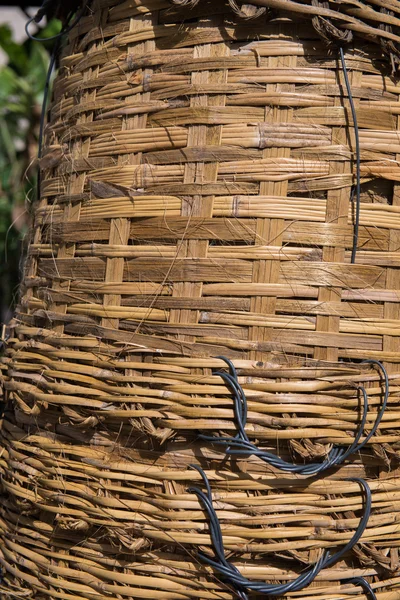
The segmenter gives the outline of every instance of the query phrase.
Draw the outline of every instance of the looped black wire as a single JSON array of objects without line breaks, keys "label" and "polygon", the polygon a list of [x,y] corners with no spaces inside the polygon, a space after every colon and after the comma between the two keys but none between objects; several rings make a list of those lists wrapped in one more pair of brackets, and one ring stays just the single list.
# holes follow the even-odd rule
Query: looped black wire
[{"label": "looped black wire", "polygon": [[368,581],[362,577],[358,576],[359,577],[353,577],[349,579],[346,580],[347,583],[352,583],[361,587],[365,593],[365,594],[369,600],[377,600],[377,598],[374,591]]},{"label": "looped black wire", "polygon": [[[198,553],[200,560],[212,567],[216,572],[220,573],[227,582],[233,586],[241,600],[248,600],[247,591],[253,591],[270,596],[280,596],[292,592],[298,591],[309,585],[322,570],[331,567],[358,543],[366,528],[370,516],[372,500],[370,487],[364,479],[358,478],[346,479],[358,483],[364,491],[364,513],[355,532],[352,537],[342,549],[331,555],[329,551],[324,551],[318,561],[298,576],[295,580],[282,584],[268,584],[264,582],[247,580],[237,568],[226,560],[220,523],[213,504],[211,488],[207,476],[201,467],[197,465],[190,465],[191,468],[195,469],[200,473],[206,489],[206,493],[196,487],[189,487],[187,492],[195,494],[204,508],[209,519],[210,536],[215,556],[214,559],[202,552]],[[372,600],[376,600],[375,594],[367,581],[360,576],[352,580],[359,584],[369,593]]]},{"label": "looped black wire", "polygon": [[78,23],[82,17],[86,9],[89,0],[84,0],[80,9],[77,13],[74,20],[68,25],[69,18],[72,18],[73,13],[70,13],[66,24],[60,32],[56,35],[45,38],[40,38],[33,35],[29,32],[29,27],[33,22],[37,24],[41,21],[46,14],[48,9],[50,5],[54,3],[54,0],[44,0],[41,6],[33,17],[28,20],[25,25],[25,31],[28,38],[34,41],[46,42],[62,38],[65,35],[71,31]]},{"label": "looped black wire", "polygon": [[359,131],[356,111],[354,102],[347,70],[343,48],[339,47],[339,53],[346,87],[350,105],[352,115],[355,138],[356,152],[356,184],[352,186],[351,197],[351,202],[353,202],[355,193],[356,199],[353,235],[353,242],[351,256],[351,263],[354,264],[355,262],[358,244],[360,215],[361,193],[361,161],[360,148]]},{"label": "looped black wire", "polygon": [[239,383],[236,370],[232,362],[227,357],[219,356],[229,367],[229,373],[218,370],[215,374],[220,376],[232,393],[234,404],[234,412],[238,433],[233,437],[220,437],[213,435],[199,434],[199,438],[210,443],[226,446],[226,455],[254,455],[270,465],[285,472],[289,472],[309,476],[319,474],[332,467],[340,465],[352,454],[361,450],[368,442],[378,429],[387,406],[389,391],[389,380],[385,367],[377,360],[367,360],[362,362],[377,365],[384,375],[385,387],[384,399],[374,424],[368,435],[360,442],[366,423],[368,411],[368,395],[363,385],[356,388],[363,394],[363,412],[360,424],[353,442],[347,449],[337,446],[333,446],[326,459],[317,463],[297,464],[286,461],[273,453],[259,448],[250,441],[245,430],[247,418],[247,400],[243,389]]}]

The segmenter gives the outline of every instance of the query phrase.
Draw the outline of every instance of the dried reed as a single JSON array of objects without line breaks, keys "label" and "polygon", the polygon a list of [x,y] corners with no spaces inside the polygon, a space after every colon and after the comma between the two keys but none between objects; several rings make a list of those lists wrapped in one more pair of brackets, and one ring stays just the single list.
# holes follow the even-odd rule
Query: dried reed
[{"label": "dried reed", "polygon": [[[8,404],[2,418],[0,464],[3,499],[0,511],[1,597],[70,600],[142,599],[185,600],[231,600],[238,592],[198,558],[197,549],[212,556],[210,521],[197,494],[187,488],[202,485],[201,474],[189,466],[200,464],[209,480],[227,558],[248,579],[273,583],[290,582],[318,560],[324,550],[339,551],[356,531],[366,503],[358,483],[348,478],[365,478],[372,492],[372,511],[361,540],[338,563],[321,571],[311,586],[284,596],[304,600],[340,600],[366,597],[355,577],[365,577],[379,600],[400,599],[400,480],[398,467],[400,444],[400,302],[399,85],[390,73],[398,67],[400,1],[340,2],[257,0],[241,7],[218,0],[172,6],[167,0],[94,0],[88,12],[70,33],[55,83],[43,157],[40,198],[35,205],[20,302],[0,368]],[[232,359],[248,403],[246,434],[252,443],[297,464],[323,461],[333,446],[351,446],[359,428],[362,412],[361,385],[369,396],[363,440],[379,415],[385,388],[380,371],[362,360],[382,360],[390,377],[388,404],[379,427],[366,446],[319,479],[279,471],[254,456],[227,457],[223,447],[201,440],[199,434],[236,436],[238,427],[232,396],[217,370],[227,366],[220,356]],[[359,177],[360,224],[356,260],[352,261],[356,199],[350,192]],[[351,98],[336,49],[327,49],[326,39],[345,46],[345,60],[351,84]],[[359,128],[360,166],[357,170],[354,120]]]}]

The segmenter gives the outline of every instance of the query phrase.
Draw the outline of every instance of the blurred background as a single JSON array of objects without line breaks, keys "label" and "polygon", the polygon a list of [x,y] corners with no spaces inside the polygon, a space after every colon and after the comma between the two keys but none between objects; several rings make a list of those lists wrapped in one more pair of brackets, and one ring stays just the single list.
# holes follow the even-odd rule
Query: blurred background
[{"label": "blurred background", "polygon": [[[0,323],[7,323],[11,316],[18,294],[21,248],[28,227],[32,203],[36,200],[37,162],[37,149],[41,109],[50,56],[53,49],[54,41],[34,41],[28,38],[25,31],[25,24],[36,12],[38,7],[21,1],[12,5],[10,0],[4,6],[0,0]],[[32,34],[42,39],[55,35],[62,29],[59,20],[54,19],[47,22],[44,19],[38,27],[34,22],[29,29]]]}]

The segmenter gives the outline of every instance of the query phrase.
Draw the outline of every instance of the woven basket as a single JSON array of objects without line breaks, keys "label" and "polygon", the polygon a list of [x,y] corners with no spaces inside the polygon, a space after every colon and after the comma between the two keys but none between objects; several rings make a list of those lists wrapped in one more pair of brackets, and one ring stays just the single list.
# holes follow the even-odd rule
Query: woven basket
[{"label": "woven basket", "polygon": [[[381,600],[400,599],[399,365],[400,361],[400,182],[399,87],[391,73],[397,69],[400,1],[302,3],[285,0],[265,0],[241,7],[203,0],[194,6],[173,6],[163,0],[96,1],[70,34],[55,84],[42,167],[41,196],[35,207],[20,302],[1,367],[8,404],[2,422],[0,463],[3,497],[0,518],[1,598],[84,600],[132,599],[227,600],[238,597],[232,585],[198,558],[197,549],[212,556],[209,516],[193,486],[204,489],[201,473],[189,465],[200,465],[208,477],[228,559],[247,579],[275,583],[292,581],[326,550],[339,551],[357,530],[365,500],[357,478],[367,479],[372,495],[372,512],[362,539],[338,563],[322,571],[310,586],[287,596],[308,600],[338,600],[367,597],[359,584],[347,580],[363,575]],[[383,361],[390,378],[390,394],[381,425],[365,446],[337,468],[312,478],[284,472],[253,455],[229,457],[224,446],[203,440],[200,435],[231,437],[238,433],[232,394],[221,374],[228,366],[222,357],[232,360],[248,402],[246,433],[253,444],[296,464],[323,461],[332,446],[351,446],[360,424],[360,385],[368,394],[367,434],[374,424],[386,390],[381,371],[364,359]],[[354,242],[358,175],[361,183],[358,240],[353,263]],[[344,56],[352,94],[347,89],[337,46],[346,42]],[[354,129],[350,98],[355,104],[359,132]],[[360,170],[357,166],[356,141],[360,141]]]}]

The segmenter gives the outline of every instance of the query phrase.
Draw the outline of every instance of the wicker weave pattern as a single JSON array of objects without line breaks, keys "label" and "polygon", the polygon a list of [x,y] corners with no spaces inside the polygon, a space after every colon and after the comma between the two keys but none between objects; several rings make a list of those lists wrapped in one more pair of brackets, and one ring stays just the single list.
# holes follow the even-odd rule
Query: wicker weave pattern
[{"label": "wicker weave pattern", "polygon": [[[72,33],[56,83],[42,171],[41,201],[36,206],[21,303],[3,367],[10,408],[3,421],[1,467],[6,498],[2,509],[0,562],[6,573],[2,593],[7,600],[22,590],[33,599],[104,600],[111,598],[232,599],[235,595],[194,559],[193,547],[211,547],[205,515],[188,485],[201,478],[188,465],[202,463],[212,483],[227,549],[236,552],[233,560],[246,576],[273,581],[290,579],[303,566],[315,561],[321,548],[340,548],[357,526],[362,505],[359,485],[343,480],[350,476],[370,477],[374,510],[363,542],[345,562],[322,573],[315,585],[296,595],[303,600],[339,600],[347,597],[340,580],[359,573],[372,578],[382,600],[398,599],[400,479],[396,476],[400,419],[398,407],[400,225],[398,99],[400,87],[381,71],[384,56],[376,43],[345,52],[360,126],[362,191],[361,224],[356,264],[349,264],[353,237],[353,208],[349,199],[353,173],[354,132],[339,63],[303,15],[242,21],[220,2],[201,2],[191,11],[156,0],[117,3],[100,1]],[[221,451],[196,441],[197,431],[234,433],[232,400],[213,368],[224,366],[219,354],[233,359],[249,401],[248,434],[252,439],[299,461],[324,455],[331,443],[351,444],[360,417],[354,383],[364,382],[370,397],[369,426],[373,423],[383,393],[377,371],[356,361],[367,358],[383,359],[391,375],[392,390],[383,424],[367,450],[325,480],[312,482],[276,474],[256,458],[223,464]]]},{"label": "wicker weave pattern", "polygon": [[[400,53],[399,47],[400,37],[400,4],[398,0],[368,0],[364,1],[320,0],[252,0],[252,7],[245,4],[242,8],[233,0],[228,1],[236,13],[245,18],[249,18],[263,14],[267,7],[270,12],[279,11],[280,15],[284,14],[311,19],[314,28],[324,40],[330,44],[339,45],[349,43],[360,37],[379,43],[382,49],[390,58],[392,69],[396,70],[399,63]],[[178,4],[197,4],[198,0],[176,0]]]}]

